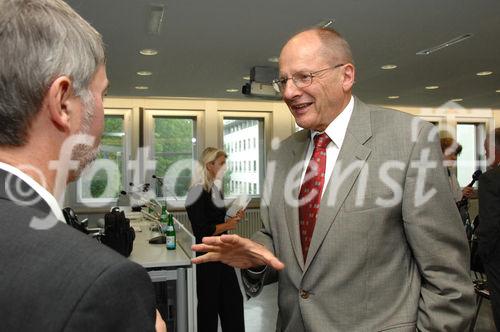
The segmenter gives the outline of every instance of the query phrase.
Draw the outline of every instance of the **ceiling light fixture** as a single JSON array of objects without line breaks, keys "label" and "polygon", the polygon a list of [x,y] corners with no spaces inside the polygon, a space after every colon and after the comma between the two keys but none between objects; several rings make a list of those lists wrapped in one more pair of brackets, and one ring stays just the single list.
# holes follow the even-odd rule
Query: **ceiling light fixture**
[{"label": "ceiling light fixture", "polygon": [[499,93],[500,93],[500,89],[498,89],[494,92]]},{"label": "ceiling light fixture", "polygon": [[245,80],[249,81],[250,80],[250,76],[248,75],[241,77]]},{"label": "ceiling light fixture", "polygon": [[392,64],[387,64],[380,67],[380,68],[384,70],[391,70],[396,68],[399,66]]},{"label": "ceiling light fixture", "polygon": [[468,33],[452,39],[448,41],[433,47],[428,48],[417,52],[416,55],[428,55],[442,49],[452,45],[456,44],[472,37],[473,35],[472,33]]},{"label": "ceiling light fixture", "polygon": [[492,74],[494,72],[490,71],[482,71],[475,74],[478,76],[487,76]]},{"label": "ceiling light fixture", "polygon": [[150,7],[149,18],[147,24],[147,29],[149,34],[158,35],[160,35],[161,27],[164,17],[165,9],[164,5],[151,5]]},{"label": "ceiling light fixture", "polygon": [[152,72],[150,71],[142,70],[144,71],[139,71],[138,70],[137,75],[142,76],[151,76],[152,74]]},{"label": "ceiling light fixture", "polygon": [[434,90],[439,88],[439,86],[435,85],[431,86],[426,86],[425,89],[430,90]]},{"label": "ceiling light fixture", "polygon": [[464,100],[461,98],[455,98],[450,100],[450,101],[455,102],[459,102]]},{"label": "ceiling light fixture", "polygon": [[150,88],[147,86],[135,86],[135,89],[140,90],[147,90]]},{"label": "ceiling light fixture", "polygon": [[315,27],[322,28],[329,28],[331,29],[334,22],[334,19],[328,19],[318,22],[315,26]]},{"label": "ceiling light fixture", "polygon": [[226,89],[226,92],[230,93],[234,93],[239,91],[239,89]]},{"label": "ceiling light fixture", "polygon": [[393,96],[389,96],[386,98],[391,99],[398,99],[401,97],[394,95]]},{"label": "ceiling light fixture", "polygon": [[154,49],[143,49],[138,52],[141,54],[147,56],[153,56],[158,54],[158,51]]},{"label": "ceiling light fixture", "polygon": [[275,56],[273,57],[268,58],[268,62],[274,63],[278,63],[279,62],[279,58]]}]

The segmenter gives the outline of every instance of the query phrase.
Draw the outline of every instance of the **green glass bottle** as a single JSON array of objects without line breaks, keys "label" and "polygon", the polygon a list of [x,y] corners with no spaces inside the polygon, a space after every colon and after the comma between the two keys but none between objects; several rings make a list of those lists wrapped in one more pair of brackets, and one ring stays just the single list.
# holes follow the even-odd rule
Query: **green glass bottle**
[{"label": "green glass bottle", "polygon": [[162,234],[165,234],[167,230],[168,218],[166,207],[165,205],[162,205],[162,211],[160,217],[160,225]]},{"label": "green glass bottle", "polygon": [[166,246],[168,250],[172,250],[176,249],[176,233],[174,225],[173,217],[172,213],[168,214],[168,221],[165,234],[166,236]]}]

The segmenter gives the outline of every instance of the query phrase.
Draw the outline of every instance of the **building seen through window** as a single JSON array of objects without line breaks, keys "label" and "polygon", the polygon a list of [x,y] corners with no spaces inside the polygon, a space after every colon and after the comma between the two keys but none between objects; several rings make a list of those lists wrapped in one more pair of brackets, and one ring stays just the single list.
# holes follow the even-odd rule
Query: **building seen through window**
[{"label": "building seen through window", "polygon": [[223,121],[224,128],[223,141],[223,145],[228,153],[228,169],[224,178],[224,189],[226,197],[230,197],[245,194],[257,196],[260,195],[261,181],[263,174],[263,148],[264,144],[263,123],[263,119],[243,118],[229,118],[225,117]]}]

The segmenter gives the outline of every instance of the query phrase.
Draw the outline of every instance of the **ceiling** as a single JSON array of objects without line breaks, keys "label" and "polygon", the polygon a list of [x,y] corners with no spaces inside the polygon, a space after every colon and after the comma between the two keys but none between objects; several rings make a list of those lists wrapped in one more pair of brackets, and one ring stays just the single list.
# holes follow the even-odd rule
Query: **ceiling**
[{"label": "ceiling", "polygon": [[[466,108],[500,108],[500,68],[500,1],[496,0],[348,0],[309,0],[155,0],[66,0],[102,34],[107,48],[108,61],[107,66],[111,86],[107,96],[153,96],[250,99],[240,91],[252,66],[276,66],[267,59],[279,55],[281,45],[295,32],[326,19],[334,20],[333,26],[350,42],[356,63],[357,75],[354,93],[366,102],[389,105],[438,107],[455,98],[463,98],[458,104]],[[165,5],[166,9],[159,36],[146,32],[151,4]],[[474,37],[426,56],[415,54],[420,50],[435,46],[466,33],[472,33]],[[159,50],[158,56],[142,56],[138,50],[151,48]],[[393,70],[379,69],[384,64],[396,64],[397,68]],[[152,76],[137,76],[139,70],[153,71]],[[479,71],[493,71],[490,76],[476,76]],[[438,90],[425,90],[428,85],[439,85]],[[148,86],[149,90],[136,90],[135,86]],[[239,89],[236,93],[225,92],[231,88]],[[386,97],[394,95],[400,98],[391,100]]]}]

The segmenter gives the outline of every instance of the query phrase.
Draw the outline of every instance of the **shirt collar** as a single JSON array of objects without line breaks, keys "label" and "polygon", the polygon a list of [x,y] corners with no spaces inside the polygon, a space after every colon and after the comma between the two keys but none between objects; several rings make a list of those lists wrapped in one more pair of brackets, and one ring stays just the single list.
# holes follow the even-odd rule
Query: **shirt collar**
[{"label": "shirt collar", "polygon": [[[347,129],[349,121],[351,117],[353,111],[354,103],[354,98],[355,97],[351,96],[350,101],[344,109],[328,126],[324,131],[330,138],[335,145],[340,149],[343,143]],[[317,131],[311,130],[311,142],[316,135],[322,133]]]},{"label": "shirt collar", "polygon": [[50,208],[52,212],[60,222],[65,222],[65,220],[58,202],[54,196],[36,181],[31,177],[17,168],[11,165],[1,162],[0,163],[0,169],[1,169],[16,176],[30,186],[47,204]]}]

